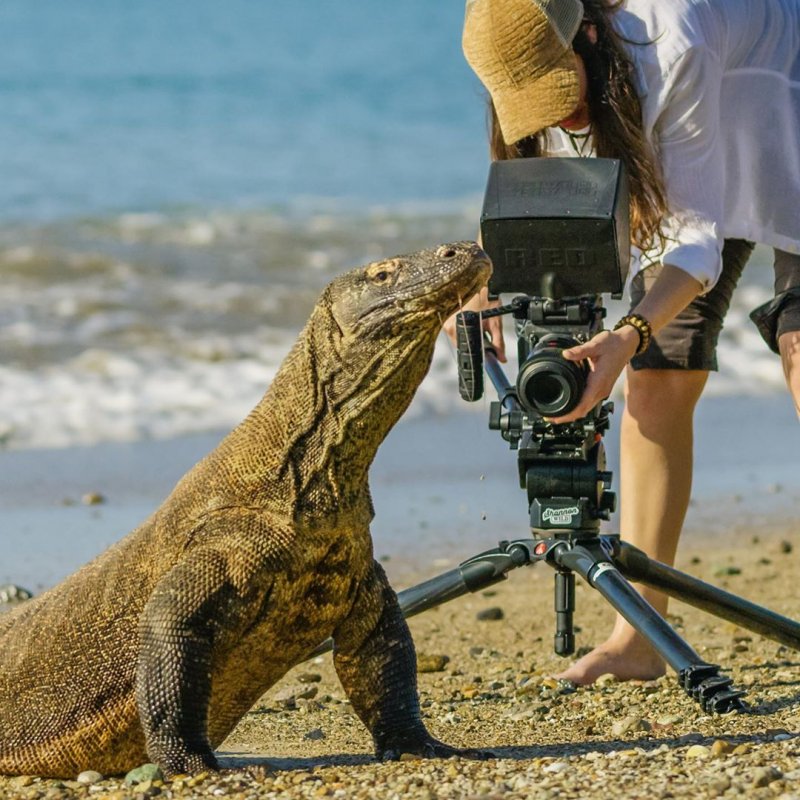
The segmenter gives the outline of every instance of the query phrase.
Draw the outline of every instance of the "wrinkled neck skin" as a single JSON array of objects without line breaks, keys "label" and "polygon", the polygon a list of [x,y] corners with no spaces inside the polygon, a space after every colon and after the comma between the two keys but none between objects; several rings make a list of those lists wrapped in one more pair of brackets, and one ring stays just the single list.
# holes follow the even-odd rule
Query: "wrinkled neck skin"
[{"label": "wrinkled neck skin", "polygon": [[334,513],[364,499],[367,492],[367,472],[382,441],[407,408],[430,365],[436,338],[441,325],[438,318],[420,314],[417,321],[404,320],[401,325],[389,323],[379,336],[376,331],[342,335],[327,303],[321,301],[261,402],[227,441],[249,465],[247,481],[254,493],[262,498],[281,497],[292,507],[281,509],[297,519],[307,514]]}]

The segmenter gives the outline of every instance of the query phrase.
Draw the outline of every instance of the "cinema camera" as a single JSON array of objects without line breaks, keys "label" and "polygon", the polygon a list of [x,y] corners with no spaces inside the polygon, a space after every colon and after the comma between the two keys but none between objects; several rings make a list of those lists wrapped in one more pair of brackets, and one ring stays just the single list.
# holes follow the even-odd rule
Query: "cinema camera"
[{"label": "cinema camera", "polygon": [[498,430],[518,454],[521,487],[528,489],[532,530],[545,533],[554,530],[597,530],[600,519],[608,519],[615,506],[601,436],[609,426],[610,403],[599,404],[586,418],[567,425],[553,425],[547,418],[566,414],[578,404],[584,390],[589,367],[563,358],[561,351],[587,341],[601,330],[605,314],[601,294],[621,297],[628,269],[630,250],[627,183],[620,161],[608,159],[547,159],[535,158],[493,162],[490,172],[481,220],[482,244],[495,266],[489,285],[490,296],[520,292],[509,305],[484,312],[483,316],[511,314],[515,320],[519,368],[513,387],[500,378],[492,346],[483,341],[480,315],[473,311],[460,314],[456,325],[460,395],[467,401],[477,401],[483,394],[484,347],[488,354],[486,370],[499,386],[500,400],[491,404],[489,428]]}]

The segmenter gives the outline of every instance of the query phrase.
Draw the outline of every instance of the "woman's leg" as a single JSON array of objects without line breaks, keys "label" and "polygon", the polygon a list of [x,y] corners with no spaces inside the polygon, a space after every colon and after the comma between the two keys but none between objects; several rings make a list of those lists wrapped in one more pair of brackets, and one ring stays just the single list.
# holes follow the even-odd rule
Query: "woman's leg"
[{"label": "woman's leg", "polygon": [[[637,371],[629,369],[621,431],[621,537],[657,560],[669,564],[673,562],[691,492],[693,443],[693,412],[709,374],[703,370],[644,369]],[[621,679],[653,679],[665,673],[664,661],[619,614],[610,637],[559,676],[581,684],[591,683],[604,673],[612,673]],[[667,611],[667,597],[647,587],[636,585],[637,590],[662,614]]]},{"label": "woman's leg", "polygon": [[786,381],[793,398],[798,418],[800,418],[800,331],[789,331],[778,337],[778,345]]},{"label": "woman's leg", "polygon": [[[723,267],[721,278],[711,291],[695,300],[655,337],[647,352],[635,358],[627,372],[626,403],[621,425],[621,537],[657,560],[672,565],[691,491],[693,452],[693,414],[710,370],[716,369],[716,343],[734,289],[754,245],[744,240],[726,240],[722,255]],[[618,617],[610,638],[558,676],[583,684],[591,683],[603,673],[612,673],[621,679],[651,679],[665,673],[664,662],[622,617]],[[633,307],[656,278],[657,268],[651,268],[634,278],[631,294]],[[661,614],[666,612],[667,598],[652,589],[636,587]]]},{"label": "woman's leg", "polygon": [[793,398],[796,411],[800,418],[800,295],[797,290],[800,286],[800,255],[788,253],[775,249],[775,289],[776,297],[785,292],[791,295],[794,290],[793,296],[786,297],[777,315],[776,326],[776,339],[786,381]]}]

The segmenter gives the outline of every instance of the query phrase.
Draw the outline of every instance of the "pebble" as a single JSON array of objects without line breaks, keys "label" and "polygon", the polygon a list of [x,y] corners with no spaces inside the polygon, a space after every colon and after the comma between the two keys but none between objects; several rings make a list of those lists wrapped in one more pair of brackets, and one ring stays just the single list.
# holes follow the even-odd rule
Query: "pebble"
[{"label": "pebble", "polygon": [[304,734],[304,739],[315,741],[325,739],[326,735],[321,728],[316,728]]},{"label": "pebble", "polygon": [[493,607],[489,607],[476,613],[476,618],[481,621],[496,621],[504,619],[504,613],[502,608],[495,606]]},{"label": "pebble", "polygon": [[102,494],[98,492],[88,492],[81,497],[81,502],[85,505],[93,506],[102,504],[106,502],[106,498]]},{"label": "pebble", "polygon": [[692,745],[687,750],[685,754],[686,758],[708,758],[711,754],[711,749],[703,745]]},{"label": "pebble", "polygon": [[771,783],[783,777],[783,774],[780,770],[773,766],[757,768],[753,773],[753,777],[752,784],[755,788],[767,786]]},{"label": "pebble", "polygon": [[603,688],[619,683],[618,678],[614,675],[610,673],[606,673],[599,676],[595,682],[595,687]]},{"label": "pebble", "polygon": [[97,771],[91,770],[86,770],[79,774],[76,779],[78,783],[90,785],[98,783],[103,780],[103,775]]},{"label": "pebble", "polygon": [[297,708],[298,704],[298,700],[311,700],[318,694],[318,688],[316,685],[313,684],[302,687],[287,687],[279,691],[274,698],[274,702],[280,707],[290,710]]},{"label": "pebble", "polygon": [[734,747],[730,742],[723,740],[715,740],[711,747],[711,755],[717,757],[729,754],[733,751]]},{"label": "pebble", "polygon": [[33,594],[25,588],[11,584],[0,586],[0,603],[7,604],[23,602],[32,598]]},{"label": "pebble", "polygon": [[302,672],[297,677],[297,681],[302,684],[315,683],[321,682],[322,677],[319,673],[307,672]]},{"label": "pebble", "polygon": [[437,654],[430,654],[419,652],[417,654],[417,671],[421,673],[430,673],[443,671],[450,660],[449,655]]},{"label": "pebble", "polygon": [[710,782],[709,786],[716,794],[721,794],[728,790],[731,786],[732,782],[729,776],[724,775],[714,779]]},{"label": "pebble", "polygon": [[652,726],[648,721],[637,715],[630,715],[612,724],[612,735],[619,736],[629,733],[644,731],[650,731]]},{"label": "pebble", "polygon": [[157,764],[150,763],[146,763],[128,772],[125,777],[124,781],[126,785],[130,786],[158,780],[163,781],[164,777],[163,773]]}]

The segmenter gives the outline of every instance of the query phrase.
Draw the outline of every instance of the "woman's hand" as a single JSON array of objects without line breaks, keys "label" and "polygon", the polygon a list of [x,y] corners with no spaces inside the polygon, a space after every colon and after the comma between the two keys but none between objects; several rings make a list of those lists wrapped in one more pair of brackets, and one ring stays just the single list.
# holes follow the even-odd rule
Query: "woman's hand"
[{"label": "woman's hand", "polygon": [[616,331],[603,331],[586,343],[562,352],[566,360],[575,361],[588,360],[590,371],[588,376],[585,390],[578,405],[567,415],[547,419],[557,424],[569,422],[584,417],[600,402],[609,396],[618,377],[635,353],[640,341],[638,331],[628,324]]},{"label": "woman's hand", "polygon": [[[483,329],[489,333],[492,345],[496,352],[499,361],[505,363],[506,359],[501,317],[491,317],[483,320]],[[489,308],[498,307],[501,303],[497,300],[488,300],[488,287],[484,287],[465,304],[461,310],[482,311]],[[449,338],[456,344],[456,317],[454,313],[444,324],[444,329]]]},{"label": "woman's hand", "polygon": [[[635,353],[640,341],[638,332],[632,325],[626,325],[615,331],[603,331],[585,344],[564,351],[564,357],[572,361],[589,360],[590,373],[587,379],[586,389],[577,407],[567,415],[550,419],[556,423],[570,422],[585,416],[602,400],[609,396],[618,377]],[[654,335],[694,299],[703,288],[702,284],[688,273],[677,267],[665,263],[658,277],[643,299],[632,311],[641,315],[649,321]]]}]

